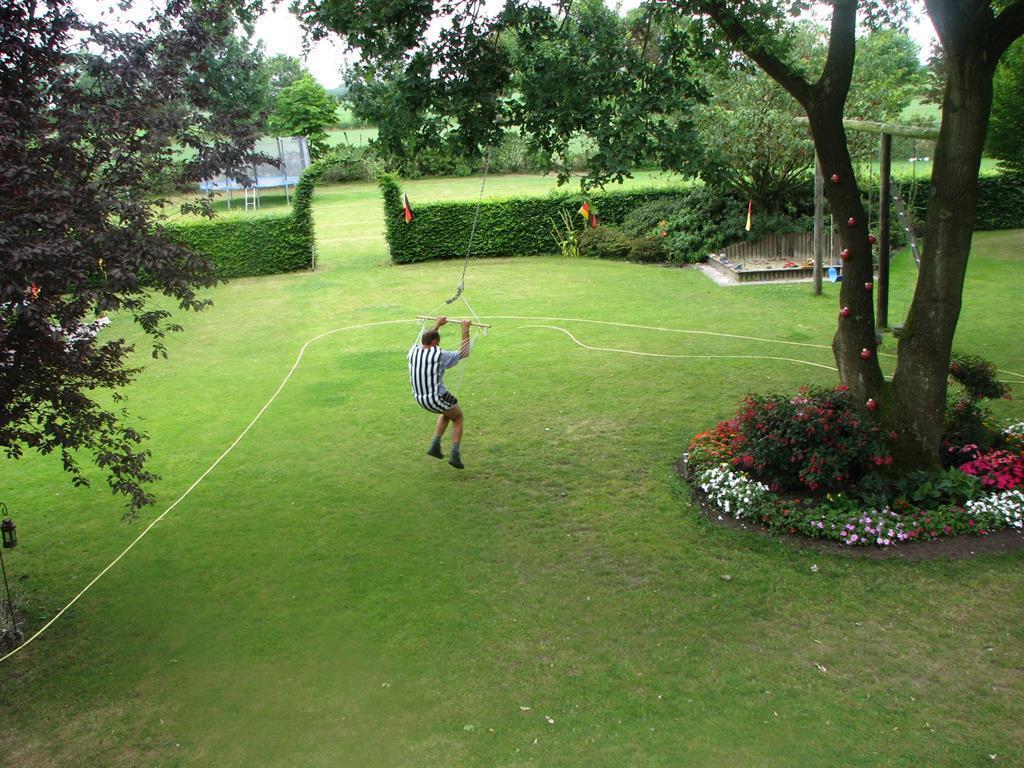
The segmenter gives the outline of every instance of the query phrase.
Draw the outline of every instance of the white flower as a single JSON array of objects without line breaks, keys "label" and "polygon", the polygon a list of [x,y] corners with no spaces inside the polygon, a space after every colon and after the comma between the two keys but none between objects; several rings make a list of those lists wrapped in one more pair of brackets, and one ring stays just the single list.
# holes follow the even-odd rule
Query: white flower
[{"label": "white flower", "polygon": [[969,513],[975,516],[993,516],[1001,523],[1020,529],[1024,529],[1024,493],[1020,490],[1011,490],[987,495],[972,501],[968,501],[965,505]]}]

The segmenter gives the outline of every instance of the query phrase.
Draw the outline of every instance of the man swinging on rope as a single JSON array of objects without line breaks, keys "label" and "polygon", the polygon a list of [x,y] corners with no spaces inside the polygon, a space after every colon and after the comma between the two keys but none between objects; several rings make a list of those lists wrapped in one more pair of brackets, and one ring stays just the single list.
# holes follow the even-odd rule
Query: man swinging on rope
[{"label": "man swinging on rope", "polygon": [[460,360],[469,356],[471,345],[469,332],[471,320],[461,320],[461,342],[459,351],[447,351],[440,348],[440,335],[438,329],[449,321],[443,316],[436,319],[434,327],[423,332],[419,340],[409,351],[408,360],[410,379],[414,398],[424,409],[439,414],[435,433],[427,454],[440,459],[444,457],[440,445],[441,439],[450,421],[453,425],[452,448],[449,464],[458,469],[464,468],[460,455],[460,443],[463,430],[463,413],[454,395],[448,391],[443,382],[444,371],[456,365]]}]

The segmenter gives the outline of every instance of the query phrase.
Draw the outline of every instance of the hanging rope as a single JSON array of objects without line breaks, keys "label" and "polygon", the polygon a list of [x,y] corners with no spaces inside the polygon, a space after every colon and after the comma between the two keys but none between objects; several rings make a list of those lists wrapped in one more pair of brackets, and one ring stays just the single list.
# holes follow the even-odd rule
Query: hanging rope
[{"label": "hanging rope", "polygon": [[491,152],[489,147],[485,155],[485,161],[477,203],[472,222],[471,230],[467,246],[462,273],[459,284],[456,291],[453,296],[445,301],[445,304],[451,305],[462,295],[465,285],[465,277],[468,266],[468,260],[472,249],[472,245],[476,229],[489,168],[490,156]]}]

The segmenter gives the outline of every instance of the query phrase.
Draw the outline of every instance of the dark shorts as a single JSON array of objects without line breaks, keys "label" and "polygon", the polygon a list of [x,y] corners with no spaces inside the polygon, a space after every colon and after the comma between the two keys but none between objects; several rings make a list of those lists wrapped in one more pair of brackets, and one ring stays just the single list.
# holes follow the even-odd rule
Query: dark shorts
[{"label": "dark shorts", "polygon": [[458,402],[456,397],[449,392],[439,395],[433,395],[429,396],[415,397],[420,406],[429,411],[440,414],[445,413],[455,407]]}]

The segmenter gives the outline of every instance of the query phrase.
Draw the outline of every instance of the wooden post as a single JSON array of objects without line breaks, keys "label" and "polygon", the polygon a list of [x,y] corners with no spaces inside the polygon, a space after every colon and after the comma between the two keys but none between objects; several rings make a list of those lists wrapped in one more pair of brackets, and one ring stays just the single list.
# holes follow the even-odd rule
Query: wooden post
[{"label": "wooden post", "polygon": [[824,244],[823,207],[823,180],[820,162],[816,153],[815,155],[814,199],[813,257],[814,261],[813,278],[813,295],[822,295],[822,273]]},{"label": "wooden post", "polygon": [[876,318],[877,327],[881,329],[888,328],[889,271],[890,251],[890,189],[892,136],[888,133],[882,133],[881,140],[879,206],[879,230],[878,245],[879,251],[878,284]]}]

